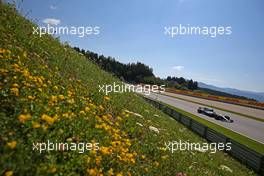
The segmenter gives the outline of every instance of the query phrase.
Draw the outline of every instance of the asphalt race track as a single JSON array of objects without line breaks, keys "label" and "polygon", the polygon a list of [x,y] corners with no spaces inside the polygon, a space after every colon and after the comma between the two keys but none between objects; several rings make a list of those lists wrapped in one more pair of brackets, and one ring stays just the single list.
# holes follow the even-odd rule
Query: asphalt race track
[{"label": "asphalt race track", "polygon": [[[201,105],[194,103],[182,100],[168,96],[160,94],[152,93],[147,97],[149,97],[155,100],[157,100],[173,106],[193,114],[209,121],[222,126],[247,137],[262,143],[264,144],[264,122],[262,122],[242,116],[224,111],[214,109],[215,111],[216,112],[221,114],[230,116],[233,121],[234,119],[234,122],[232,123],[216,120],[214,118],[201,114],[197,113],[197,110]],[[226,104],[225,107],[231,106],[230,104]],[[250,110],[250,113],[251,112],[257,109],[252,109],[254,110]],[[248,108],[246,107],[241,107],[244,108]],[[262,110],[258,110],[256,111],[260,111]],[[251,114],[254,115],[255,117],[255,114]],[[264,118],[263,115],[262,118]],[[172,94],[175,95],[177,94]]]},{"label": "asphalt race track", "polygon": [[205,104],[220,108],[225,109],[232,111],[237,112],[244,114],[246,114],[257,118],[264,119],[264,110],[258,109],[242,106],[237,105],[233,104],[216,101],[212,100],[208,100],[206,99],[189,96],[185,95],[171,93],[165,92],[163,94],[180,98]]}]

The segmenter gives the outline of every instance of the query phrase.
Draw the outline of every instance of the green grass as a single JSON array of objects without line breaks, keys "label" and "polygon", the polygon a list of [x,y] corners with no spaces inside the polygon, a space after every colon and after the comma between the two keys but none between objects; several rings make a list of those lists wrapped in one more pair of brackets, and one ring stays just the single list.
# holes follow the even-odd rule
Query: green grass
[{"label": "green grass", "polygon": [[225,135],[230,138],[254,150],[259,153],[264,154],[264,144],[262,144],[245,136],[239,134],[221,126],[206,120],[199,117],[195,115],[190,113],[183,110],[170,105],[162,102],[159,102],[169,107],[182,114],[195,120],[200,123],[205,125],[210,128],[213,129],[218,132]]},{"label": "green grass", "polygon": [[[19,15],[12,6],[0,3],[0,76],[0,175],[110,175],[175,175],[180,172],[190,175],[242,175],[255,175],[255,173],[223,152],[217,152],[213,155],[209,152],[202,153],[197,151],[177,151],[173,153],[162,150],[166,141],[178,140],[201,143],[207,142],[171,118],[147,103],[140,97],[131,93],[113,93],[106,97],[99,90],[99,85],[108,84],[120,81],[108,73],[104,72],[96,65],[89,61],[83,56],[74,51],[66,42],[62,44],[59,40],[47,35],[40,37],[32,34],[33,23]],[[53,151],[40,153],[32,150],[32,143],[45,142],[49,140],[55,142],[73,142],[77,143],[86,142],[94,144],[99,143],[100,150],[85,151],[83,154],[76,151],[68,151],[62,148],[58,151]],[[153,126],[159,129],[159,135],[150,130],[148,126]],[[223,169],[222,164],[230,168],[232,172]],[[126,109],[142,115],[126,112]]]},{"label": "green grass", "polygon": [[173,95],[163,94],[163,95],[174,98],[181,100],[182,100],[193,103],[198,104],[204,106],[210,107],[216,109],[224,111],[235,114],[240,115],[240,116],[248,118],[262,122],[264,122],[264,119],[260,118],[245,114],[230,110],[214,106],[202,103],[196,101],[190,100],[187,99],[174,96]]}]

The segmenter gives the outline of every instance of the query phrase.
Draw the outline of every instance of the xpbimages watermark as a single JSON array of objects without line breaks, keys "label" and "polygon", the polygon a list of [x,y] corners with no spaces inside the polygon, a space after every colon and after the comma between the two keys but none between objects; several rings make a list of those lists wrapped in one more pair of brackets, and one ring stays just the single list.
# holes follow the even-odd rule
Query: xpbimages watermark
[{"label": "xpbimages watermark", "polygon": [[209,143],[191,143],[183,141],[179,140],[181,141],[173,141],[165,142],[165,150],[169,150],[172,154],[173,153],[178,150],[183,151],[187,150],[190,151],[198,151],[203,152],[210,151],[210,153],[216,153],[217,149],[219,151],[227,150],[225,151],[230,151],[231,149],[231,143]]},{"label": "xpbimages watermark", "polygon": [[40,153],[42,153],[46,151],[48,152],[53,151],[78,151],[78,153],[84,153],[85,151],[98,150],[99,150],[99,143],[87,143],[81,142],[77,143],[71,142],[70,143],[64,142],[53,142],[48,140],[47,142],[35,143],[32,144],[32,149],[33,151],[37,151]]},{"label": "xpbimages watermark", "polygon": [[213,38],[224,35],[231,35],[232,33],[232,27],[230,26],[190,26],[189,24],[185,25],[179,24],[180,25],[172,26],[165,26],[164,29],[164,34],[172,38],[180,36],[189,35],[196,35],[207,36]]},{"label": "xpbimages watermark", "polygon": [[117,93],[134,92],[139,93],[143,93],[147,95],[150,95],[151,92],[156,93],[161,93],[165,92],[165,85],[159,85],[161,86],[155,85],[146,85],[148,84],[140,85],[142,84],[134,85],[122,83],[118,83],[114,82],[113,84],[101,85],[99,85],[99,92],[102,92],[106,94],[107,95],[112,92]]},{"label": "xpbimages watermark", "polygon": [[46,34],[53,35],[55,34],[60,35],[75,35],[79,37],[83,37],[93,35],[99,35],[100,33],[100,27],[98,26],[81,26],[77,27],[73,26],[52,26],[48,24],[46,25],[48,26],[34,27],[33,28],[33,34],[35,35],[39,35],[41,38],[41,36]]}]

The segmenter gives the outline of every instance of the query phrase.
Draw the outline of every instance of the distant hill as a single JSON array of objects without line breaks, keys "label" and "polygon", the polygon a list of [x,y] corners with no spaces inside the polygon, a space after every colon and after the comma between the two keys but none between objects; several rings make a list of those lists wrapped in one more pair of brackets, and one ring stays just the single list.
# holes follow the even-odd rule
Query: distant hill
[{"label": "distant hill", "polygon": [[201,82],[198,82],[198,87],[203,88],[209,89],[222,92],[239,96],[248,97],[246,98],[254,99],[260,102],[264,102],[264,92],[259,92],[247,91],[231,88],[222,88],[211,85],[206,84]]}]

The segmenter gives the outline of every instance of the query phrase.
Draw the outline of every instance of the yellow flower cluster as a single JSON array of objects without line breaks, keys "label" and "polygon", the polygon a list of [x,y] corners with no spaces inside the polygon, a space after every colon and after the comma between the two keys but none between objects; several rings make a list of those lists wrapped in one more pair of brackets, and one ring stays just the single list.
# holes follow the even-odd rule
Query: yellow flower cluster
[{"label": "yellow flower cluster", "polygon": [[19,96],[19,85],[15,83],[11,86],[13,87],[10,89],[12,93],[16,95],[17,96]]},{"label": "yellow flower cluster", "polygon": [[108,135],[112,137],[112,141],[109,147],[100,147],[100,152],[104,155],[110,155],[113,153],[117,154],[117,159],[122,162],[133,164],[135,164],[135,159],[138,153],[134,152],[130,153],[130,148],[131,144],[130,140],[126,138],[125,134],[124,134],[118,129],[118,125],[114,125],[113,121],[115,121],[115,124],[123,120],[118,116],[115,120],[114,117],[110,114],[106,114],[108,115],[102,115],[102,117],[97,116],[97,121],[98,119],[99,124],[96,124],[95,128],[104,130],[110,134]]},{"label": "yellow flower cluster", "polygon": [[58,115],[56,115],[53,117],[50,116],[46,114],[43,114],[41,117],[42,120],[46,122],[50,125],[52,125],[57,119],[58,121]]},{"label": "yellow flower cluster", "polygon": [[0,58],[12,59],[11,58],[11,51],[9,50],[0,48]]},{"label": "yellow flower cluster", "polygon": [[104,100],[109,101],[110,99],[110,97],[108,96],[104,96]]},{"label": "yellow flower cluster", "polygon": [[25,123],[27,120],[31,119],[31,115],[29,114],[20,114],[18,117],[18,118],[21,123]]},{"label": "yellow flower cluster", "polygon": [[111,148],[107,147],[101,147],[100,150],[102,153],[102,154],[107,155],[111,154],[112,152]]},{"label": "yellow flower cluster", "polygon": [[[120,115],[113,115],[108,109],[111,98],[108,96],[101,97],[103,103],[98,105],[88,97],[87,87],[79,80],[75,80],[72,78],[64,80],[60,76],[58,69],[54,72],[49,70],[45,62],[39,57],[41,64],[37,64],[31,67],[31,60],[27,59],[28,54],[24,52],[17,57],[10,52],[2,49],[0,49],[0,57],[4,59],[3,68],[0,69],[0,73],[7,81],[8,94],[15,95],[16,101],[25,106],[17,116],[20,123],[24,124],[24,126],[29,127],[33,130],[43,130],[48,131],[49,127],[53,125],[56,129],[56,122],[59,121],[73,120],[79,118],[83,118],[88,123],[94,123],[96,128],[91,130],[103,131],[103,134],[107,134],[106,142],[101,146],[98,151],[92,150],[89,154],[89,161],[86,169],[88,175],[106,175],[124,175],[118,168],[110,168],[109,170],[105,170],[103,164],[110,160],[117,162],[117,164],[127,165],[131,166],[135,164],[138,153],[132,150],[132,144],[127,134],[121,130],[122,119],[129,116],[124,112],[120,113]],[[12,149],[16,147],[16,141],[7,142],[7,146]],[[54,173],[58,170],[55,166],[46,170],[50,173]],[[99,140],[102,140],[102,136],[98,136]],[[127,171],[125,175],[130,175],[131,174]],[[65,132],[60,129],[61,134]],[[3,52],[8,54],[1,55]],[[70,83],[65,81],[72,81]],[[9,59],[11,57],[14,59]]]},{"label": "yellow flower cluster", "polygon": [[14,172],[13,174],[13,171],[7,171],[7,173],[6,171],[4,175],[7,176],[13,176]]},{"label": "yellow flower cluster", "polygon": [[17,143],[16,141],[10,141],[12,142],[8,142],[7,145],[9,148],[14,149],[16,147]]}]

